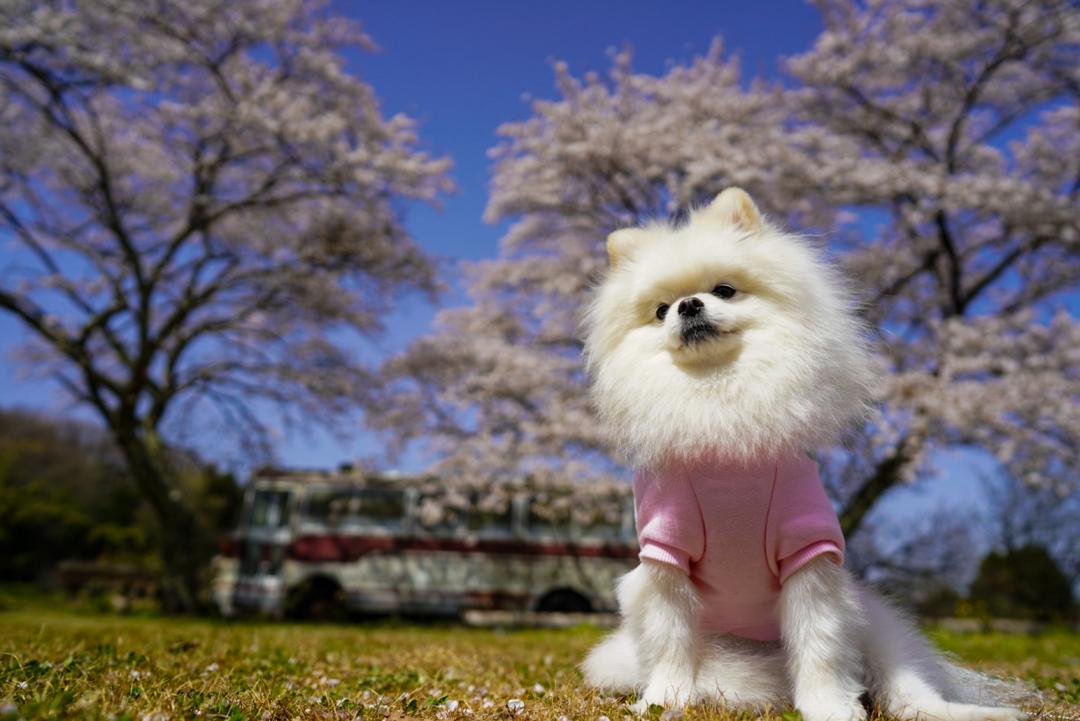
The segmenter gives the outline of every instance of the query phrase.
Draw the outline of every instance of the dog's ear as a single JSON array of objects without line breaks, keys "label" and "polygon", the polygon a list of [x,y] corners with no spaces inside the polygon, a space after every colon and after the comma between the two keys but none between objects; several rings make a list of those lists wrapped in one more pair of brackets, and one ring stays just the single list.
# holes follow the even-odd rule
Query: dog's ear
[{"label": "dog's ear", "polygon": [[712,221],[729,226],[733,226],[748,232],[757,232],[762,229],[764,222],[757,206],[746,192],[740,188],[732,186],[724,190],[703,210],[701,214]]},{"label": "dog's ear", "polygon": [[630,256],[633,252],[646,239],[647,234],[643,229],[631,227],[614,231],[608,236],[606,245],[611,267],[616,266]]}]

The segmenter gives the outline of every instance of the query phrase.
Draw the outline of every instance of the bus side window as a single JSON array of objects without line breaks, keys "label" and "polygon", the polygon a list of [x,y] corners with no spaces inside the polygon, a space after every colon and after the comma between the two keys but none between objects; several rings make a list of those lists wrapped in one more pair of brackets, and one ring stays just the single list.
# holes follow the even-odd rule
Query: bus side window
[{"label": "bus side window", "polygon": [[576,524],[578,534],[581,538],[609,542],[619,540],[623,530],[622,526],[621,507],[619,517],[612,519],[603,516],[592,518],[587,521]]},{"label": "bus side window", "polygon": [[528,535],[549,536],[568,536],[570,531],[570,520],[567,514],[543,508],[534,499],[530,499],[526,515],[526,531]]},{"label": "bus side window", "polygon": [[346,523],[367,528],[378,528],[396,532],[404,529],[406,504],[404,494],[399,490],[372,488],[358,489],[349,502]]},{"label": "bus side window", "polygon": [[405,525],[405,499],[402,491],[393,489],[325,487],[309,489],[303,508],[303,517],[306,522],[339,528],[372,529],[394,532],[402,530]]},{"label": "bus side window", "polygon": [[508,502],[505,509],[500,511],[494,510],[484,510],[474,505],[468,516],[468,531],[479,538],[504,538],[513,536],[513,509],[512,504]]},{"label": "bus side window", "polygon": [[417,500],[415,510],[415,530],[421,534],[437,536],[459,536],[464,529],[462,518],[463,513],[459,508],[448,507],[444,499],[437,495],[420,495]]},{"label": "bus side window", "polygon": [[307,495],[304,512],[307,521],[320,524],[337,525],[341,523],[347,512],[352,493],[351,489],[326,487],[311,489]]},{"label": "bus side window", "polygon": [[637,543],[636,516],[636,508],[632,498],[629,498],[624,504],[622,530],[622,541],[629,543]]}]

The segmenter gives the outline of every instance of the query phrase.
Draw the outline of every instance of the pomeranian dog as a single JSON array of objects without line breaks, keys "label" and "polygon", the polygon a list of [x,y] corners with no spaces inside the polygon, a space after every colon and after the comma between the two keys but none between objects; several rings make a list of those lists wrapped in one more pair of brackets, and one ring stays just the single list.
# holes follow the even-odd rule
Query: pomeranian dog
[{"label": "pomeranian dog", "polygon": [[882,711],[901,720],[1014,721],[1025,715],[1013,708],[992,707],[1006,685],[954,666],[935,653],[913,625],[882,600],[856,584],[842,566],[844,538],[808,450],[831,444],[853,420],[866,414],[872,377],[870,355],[844,283],[813,245],[768,223],[745,191],[730,187],[679,227],[662,224],[616,231],[607,239],[610,268],[587,314],[585,350],[596,406],[624,456],[637,470],[634,489],[641,564],[618,584],[622,626],[591,652],[581,667],[588,683],[603,690],[638,693],[636,710],[708,702],[739,710],[795,705],[806,721],[856,721],[866,718],[865,695]]}]

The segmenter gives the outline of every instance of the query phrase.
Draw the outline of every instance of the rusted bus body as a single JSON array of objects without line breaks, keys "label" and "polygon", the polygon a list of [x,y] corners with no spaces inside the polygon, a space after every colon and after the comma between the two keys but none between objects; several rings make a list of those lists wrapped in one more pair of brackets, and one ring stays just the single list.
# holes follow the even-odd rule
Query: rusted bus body
[{"label": "rusted bus body", "polygon": [[434,525],[421,522],[422,478],[340,472],[255,475],[246,493],[242,525],[230,536],[215,563],[214,598],[223,615],[252,611],[273,615],[323,615],[330,611],[453,616],[470,609],[585,611],[615,611],[614,582],[636,563],[633,510],[629,494],[611,499],[619,508],[608,508],[609,521],[584,525],[570,521],[553,523],[535,511],[533,495],[521,491],[499,513],[481,512],[474,503]]}]

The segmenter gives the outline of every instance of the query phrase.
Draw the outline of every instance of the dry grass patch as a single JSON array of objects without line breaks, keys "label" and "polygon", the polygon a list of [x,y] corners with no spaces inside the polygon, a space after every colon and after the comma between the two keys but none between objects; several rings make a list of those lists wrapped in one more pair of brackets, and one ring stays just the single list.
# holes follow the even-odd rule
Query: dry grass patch
[{"label": "dry grass patch", "polygon": [[[411,626],[391,624],[332,626],[122,618],[22,611],[0,615],[0,718],[131,719],[141,721],[188,719],[363,719],[399,721],[410,718],[460,721],[566,719],[622,721],[627,716],[626,699],[599,695],[583,687],[576,663],[603,632],[597,629],[498,631],[448,626]],[[1080,719],[1077,703],[1080,692],[1080,641],[1075,634],[1055,633],[1037,639],[975,635],[968,637],[939,633],[935,639],[953,652],[999,672],[1031,678],[1045,688],[1050,702],[1038,715]],[[737,718],[731,713],[691,708],[683,720]],[[796,713],[776,713],[775,721],[795,721]]]}]

